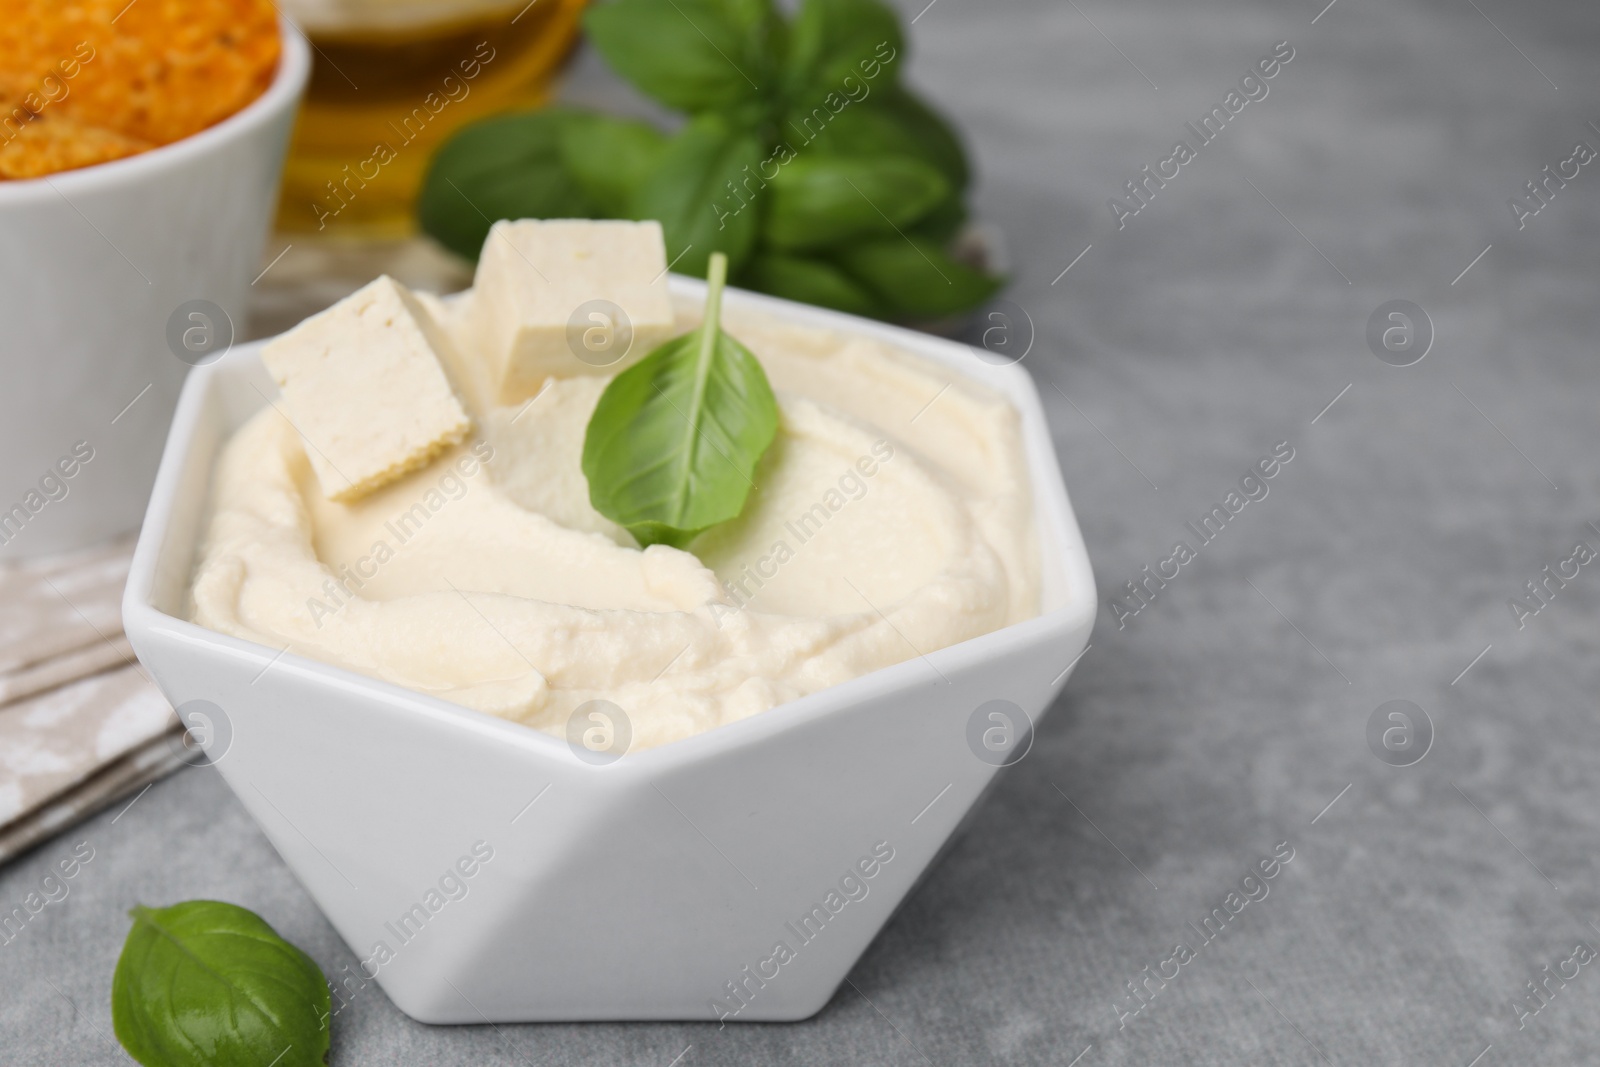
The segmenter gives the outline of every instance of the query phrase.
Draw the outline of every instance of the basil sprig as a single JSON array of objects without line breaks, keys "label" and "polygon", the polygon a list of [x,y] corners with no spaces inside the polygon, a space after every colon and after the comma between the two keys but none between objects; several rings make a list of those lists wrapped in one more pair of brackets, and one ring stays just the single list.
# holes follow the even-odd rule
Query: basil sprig
[{"label": "basil sprig", "polygon": [[[970,310],[994,294],[1002,280],[950,260],[948,245],[966,219],[964,198],[971,172],[960,140],[948,124],[900,81],[907,46],[897,14],[881,0],[803,0],[791,20],[767,0],[606,0],[590,7],[584,20],[590,42],[621,77],[688,120],[670,136],[645,123],[583,110],[559,108],[493,118],[464,129],[440,148],[423,186],[418,207],[422,229],[461,255],[476,259],[492,221],[501,218],[654,218],[663,224],[669,258],[682,273],[703,273],[714,251],[726,255],[733,283],[785,297],[891,320],[930,320]],[[903,253],[862,253],[864,245],[899,240]]]},{"label": "basil sprig", "polygon": [[603,515],[629,530],[642,546],[660,543],[682,548],[704,529],[737,517],[745,506],[759,461],[773,441],[778,427],[778,407],[765,374],[754,354],[720,328],[720,309],[728,262],[721,252],[710,256],[705,312],[699,328],[665,343],[614,378],[604,390],[587,427],[581,461],[593,507]]},{"label": "basil sprig", "polygon": [[758,237],[756,212],[727,213],[721,217],[708,208],[720,198],[728,197],[727,187],[741,177],[743,169],[759,166],[762,150],[759,140],[718,115],[710,113],[696,117],[666,144],[654,169],[632,190],[631,217],[659,219],[667,236],[669,255],[677,260],[675,268],[684,273],[704,273],[714,252],[721,252],[735,267],[742,264]]},{"label": "basil sprig", "polygon": [[136,906],[130,913],[134,921],[115,971],[112,989],[112,1016],[116,1037],[130,1056],[149,1067],[322,1067],[329,1048],[330,991],[318,966],[250,910],[222,902],[197,900],[157,909]]},{"label": "basil sprig", "polygon": [[614,0],[587,11],[584,24],[591,40],[617,72],[649,96],[674,109],[693,113],[720,111],[763,102],[775,76],[781,20],[769,0]]}]

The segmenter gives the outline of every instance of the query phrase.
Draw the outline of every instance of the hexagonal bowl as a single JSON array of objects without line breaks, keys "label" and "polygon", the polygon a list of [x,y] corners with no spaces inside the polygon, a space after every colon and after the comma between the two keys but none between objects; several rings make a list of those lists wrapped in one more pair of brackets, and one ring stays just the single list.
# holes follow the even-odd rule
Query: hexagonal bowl
[{"label": "hexagonal bowl", "polygon": [[[1030,620],[892,666],[699,735],[598,766],[578,759],[563,739],[310,659],[204,629],[183,618],[186,591],[203,533],[212,463],[229,434],[276,393],[253,343],[191,373],[181,397],[124,596],[125,629],[139,657],[185,720],[207,726],[207,755],[361,963],[331,975],[341,997],[353,997],[373,979],[406,1014],[428,1023],[668,1019],[797,1020],[818,1012],[1016,750],[979,758],[991,701],[1009,701],[1035,721],[1047,710],[1086,644],[1097,604],[1093,579],[1033,381],[1020,366],[991,366],[960,343],[732,289],[726,305],[755,308],[798,323],[874,336],[999,390],[1020,411],[1042,562],[1041,614]],[[674,276],[673,293],[698,298],[703,283]]]}]

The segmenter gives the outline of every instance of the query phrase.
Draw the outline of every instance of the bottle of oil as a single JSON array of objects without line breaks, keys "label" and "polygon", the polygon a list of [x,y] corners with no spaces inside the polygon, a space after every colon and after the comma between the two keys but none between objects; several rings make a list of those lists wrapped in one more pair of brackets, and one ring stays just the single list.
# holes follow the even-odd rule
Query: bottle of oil
[{"label": "bottle of oil", "polygon": [[414,232],[413,201],[432,154],[447,137],[468,122],[494,113],[541,104],[548,98],[554,74],[572,47],[584,0],[285,0],[283,7],[313,45],[313,70],[283,179],[278,225],[286,231],[365,239],[402,237]]}]

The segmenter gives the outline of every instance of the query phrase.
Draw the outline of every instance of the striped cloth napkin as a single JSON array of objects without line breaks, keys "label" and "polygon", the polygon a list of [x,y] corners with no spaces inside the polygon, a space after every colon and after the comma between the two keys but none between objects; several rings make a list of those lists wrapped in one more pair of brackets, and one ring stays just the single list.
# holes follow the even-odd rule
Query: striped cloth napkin
[{"label": "striped cloth napkin", "polygon": [[171,708],[135,660],[122,629],[120,603],[132,552],[131,539],[78,552],[0,565],[0,745],[0,863],[146,786],[195,757],[183,744],[183,729]]}]

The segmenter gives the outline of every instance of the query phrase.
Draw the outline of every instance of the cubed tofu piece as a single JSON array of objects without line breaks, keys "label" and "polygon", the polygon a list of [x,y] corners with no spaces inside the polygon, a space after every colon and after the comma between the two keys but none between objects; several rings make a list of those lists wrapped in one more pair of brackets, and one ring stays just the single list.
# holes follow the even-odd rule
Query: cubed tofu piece
[{"label": "cubed tofu piece", "polygon": [[[523,220],[496,222],[485,243],[477,269],[472,311],[474,335],[489,397],[500,404],[512,403],[535,394],[547,378],[615,374],[674,335],[674,317],[667,287],[667,264],[661,227],[657,221],[593,220]],[[612,308],[620,309],[631,329],[631,341],[627,341]]]},{"label": "cubed tofu piece", "polygon": [[384,275],[355,293],[305,321],[264,347],[261,358],[282,391],[286,413],[303,438],[311,465],[326,497],[348,503],[431,461],[438,453],[462,440],[472,427],[440,360],[451,343],[416,297],[394,279]]}]

